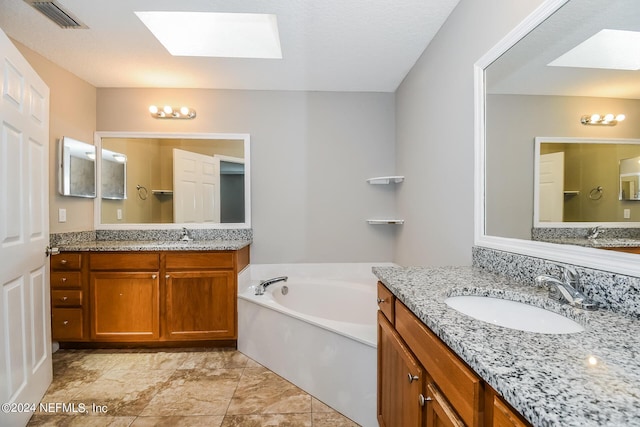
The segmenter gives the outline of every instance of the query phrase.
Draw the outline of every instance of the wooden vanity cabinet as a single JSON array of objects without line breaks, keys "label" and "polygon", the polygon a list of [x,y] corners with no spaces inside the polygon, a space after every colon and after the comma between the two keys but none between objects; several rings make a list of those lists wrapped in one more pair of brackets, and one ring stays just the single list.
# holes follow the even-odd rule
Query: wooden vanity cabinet
[{"label": "wooden vanity cabinet", "polygon": [[[390,292],[380,281],[378,287],[378,301],[380,308],[378,316],[378,418],[380,426],[427,427],[483,427],[526,427],[530,425],[518,414],[487,384],[478,376],[419,319]],[[395,308],[390,310],[389,303]]]},{"label": "wooden vanity cabinet", "polygon": [[159,294],[160,256],[154,253],[96,253],[90,255],[90,277],[91,339],[95,341],[125,342],[136,341],[152,341],[160,339],[160,298]]},{"label": "wooden vanity cabinet", "polygon": [[237,292],[234,253],[227,251],[215,253],[170,253],[166,255],[165,291],[166,295],[166,314],[165,318],[166,340],[237,339]]},{"label": "wooden vanity cabinet", "polygon": [[88,338],[88,332],[86,328],[88,312],[83,298],[87,293],[87,284],[84,278],[86,270],[86,258],[80,253],[69,252],[51,256],[50,271],[52,331],[52,340],[81,341]]},{"label": "wooden vanity cabinet", "polygon": [[98,343],[148,346],[167,345],[217,345],[234,346],[237,339],[237,274],[249,264],[249,246],[239,250],[221,251],[94,252],[73,253],[67,252],[54,256],[51,261],[52,335],[63,346],[94,345]]}]

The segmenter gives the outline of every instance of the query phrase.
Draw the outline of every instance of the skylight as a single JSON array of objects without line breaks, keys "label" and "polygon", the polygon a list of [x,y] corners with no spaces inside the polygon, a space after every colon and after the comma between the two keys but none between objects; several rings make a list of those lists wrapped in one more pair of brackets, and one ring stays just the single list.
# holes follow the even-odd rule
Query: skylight
[{"label": "skylight", "polygon": [[276,15],[267,14],[225,13],[184,12],[134,12],[138,17],[169,52],[175,56],[221,57],[242,58],[280,59],[282,56]]},{"label": "skylight", "polygon": [[604,29],[591,37],[547,65],[552,66],[611,69],[620,70],[636,70],[640,69],[640,32]]}]

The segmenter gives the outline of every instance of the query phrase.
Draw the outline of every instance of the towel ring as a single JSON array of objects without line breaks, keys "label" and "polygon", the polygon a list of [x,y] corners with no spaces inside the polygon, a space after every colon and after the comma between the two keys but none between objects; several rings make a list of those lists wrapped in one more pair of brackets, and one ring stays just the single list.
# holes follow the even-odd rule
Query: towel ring
[{"label": "towel ring", "polygon": [[598,186],[598,187],[592,189],[589,194],[589,199],[594,200],[598,200],[602,198],[603,192],[603,188],[602,186]]},{"label": "towel ring", "polygon": [[136,188],[138,192],[138,195],[141,200],[146,200],[148,196],[148,191],[145,186],[137,185]]}]

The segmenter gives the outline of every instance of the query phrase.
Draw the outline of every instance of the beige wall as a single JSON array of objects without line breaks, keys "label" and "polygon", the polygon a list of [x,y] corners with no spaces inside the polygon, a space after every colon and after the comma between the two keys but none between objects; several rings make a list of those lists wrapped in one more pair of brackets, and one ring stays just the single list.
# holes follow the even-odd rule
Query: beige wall
[{"label": "beige wall", "polygon": [[[93,145],[93,134],[96,124],[96,88],[17,42],[13,41],[22,54],[50,88],[50,189],[50,232],[54,233],[70,231],[81,231],[93,229],[93,199],[60,196],[57,191],[57,163],[56,159],[57,141],[61,136],[67,136]],[[58,223],[58,208],[64,208],[67,212],[67,223]]]},{"label": "beige wall", "polygon": [[[640,102],[633,100],[583,97],[535,96],[491,95],[487,103],[488,124],[487,131],[487,181],[486,214],[488,234],[497,236],[530,239],[533,220],[534,140],[535,136],[556,137],[613,138],[640,138],[640,129],[631,118],[640,116]],[[595,112],[606,112],[625,113],[629,119],[614,127],[602,126],[585,126],[580,123],[580,116]],[[602,185],[607,187],[606,198],[614,200],[617,196],[615,185],[610,182]],[[601,178],[594,173],[583,183],[585,188],[593,188]],[[633,202],[623,202],[624,208],[631,208],[635,218],[639,209]],[[618,205],[616,214],[622,219],[622,205]]]},{"label": "beige wall", "polygon": [[[394,95],[389,93],[365,93],[245,91],[183,89],[114,89],[100,88],[97,95],[97,131],[247,133],[251,135],[252,224],[254,232],[251,261],[256,263],[389,261],[393,259],[396,226],[373,226],[366,223],[367,218],[395,217],[395,192],[393,187],[373,186],[366,183],[367,178],[395,173],[394,164]],[[157,120],[149,115],[147,107],[152,104],[189,105],[197,110],[196,120]]]}]

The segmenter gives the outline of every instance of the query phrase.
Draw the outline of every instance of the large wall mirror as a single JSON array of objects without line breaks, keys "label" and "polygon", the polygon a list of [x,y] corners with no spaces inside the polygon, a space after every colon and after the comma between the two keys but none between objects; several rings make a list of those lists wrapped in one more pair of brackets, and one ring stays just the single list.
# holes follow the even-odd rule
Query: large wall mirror
[{"label": "large wall mirror", "polygon": [[188,134],[109,132],[96,132],[96,145],[102,154],[98,163],[98,177],[100,193],[96,199],[95,213],[96,229],[142,229],[192,227],[199,228],[247,228],[251,227],[250,180],[250,140],[248,134]]},{"label": "large wall mirror", "polygon": [[[475,73],[476,91],[476,136],[475,241],[477,245],[638,276],[640,271],[637,255],[621,253],[571,245],[562,245],[532,240],[532,230],[536,223],[537,210],[536,138],[553,137],[564,143],[569,140],[608,141],[640,139],[640,82],[637,71],[640,67],[637,38],[640,31],[640,11],[635,0],[550,0],[545,2],[503,40],[476,63]],[[578,203],[598,192],[616,201],[610,217],[594,217],[593,221],[585,220],[580,226],[595,224],[607,227],[638,227],[637,219],[640,215],[640,204],[634,201],[619,201],[621,184],[618,164],[610,165],[603,155],[582,178],[594,178],[603,167],[618,171],[616,177],[606,183],[587,182],[579,189],[562,189],[574,194],[562,195]],[[626,114],[626,119],[615,126],[581,124],[582,115]],[[623,43],[605,38],[612,35],[616,37],[636,36],[627,50],[611,55]],[[618,60],[633,58],[636,64],[623,64]],[[630,153],[627,158],[636,157]]]}]

